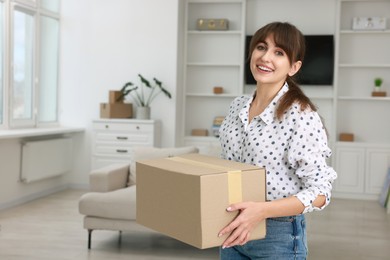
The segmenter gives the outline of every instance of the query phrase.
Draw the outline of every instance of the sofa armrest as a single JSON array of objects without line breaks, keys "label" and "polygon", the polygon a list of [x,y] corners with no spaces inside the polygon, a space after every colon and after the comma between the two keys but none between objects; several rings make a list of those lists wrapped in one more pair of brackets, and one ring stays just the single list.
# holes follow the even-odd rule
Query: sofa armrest
[{"label": "sofa armrest", "polygon": [[94,192],[106,192],[124,188],[127,186],[129,175],[129,168],[130,164],[113,164],[92,171],[89,176],[90,182],[90,190]]}]

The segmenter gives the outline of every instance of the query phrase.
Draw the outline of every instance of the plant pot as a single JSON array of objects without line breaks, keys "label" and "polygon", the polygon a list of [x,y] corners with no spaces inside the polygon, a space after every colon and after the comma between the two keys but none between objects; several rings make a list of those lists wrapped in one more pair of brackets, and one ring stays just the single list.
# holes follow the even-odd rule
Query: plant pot
[{"label": "plant pot", "polygon": [[387,96],[387,95],[386,91],[383,91],[381,87],[375,86],[374,89],[374,91],[372,91],[372,96],[375,97],[383,97]]},{"label": "plant pot", "polygon": [[136,113],[136,119],[150,119],[150,114],[151,112],[150,107],[139,106],[138,108],[137,106]]}]

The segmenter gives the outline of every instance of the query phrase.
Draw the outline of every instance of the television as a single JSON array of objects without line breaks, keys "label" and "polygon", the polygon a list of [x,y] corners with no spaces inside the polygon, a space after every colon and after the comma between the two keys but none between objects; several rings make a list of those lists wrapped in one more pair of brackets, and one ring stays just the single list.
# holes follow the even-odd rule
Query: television
[{"label": "television", "polygon": [[[334,61],[334,35],[305,35],[306,47],[306,51],[303,66],[297,74],[296,77],[297,82],[301,85],[333,85]],[[244,75],[246,85],[255,85],[256,82],[251,73],[249,66],[249,60],[247,59],[250,41],[253,36],[250,35],[246,36],[245,57],[245,68]]]}]

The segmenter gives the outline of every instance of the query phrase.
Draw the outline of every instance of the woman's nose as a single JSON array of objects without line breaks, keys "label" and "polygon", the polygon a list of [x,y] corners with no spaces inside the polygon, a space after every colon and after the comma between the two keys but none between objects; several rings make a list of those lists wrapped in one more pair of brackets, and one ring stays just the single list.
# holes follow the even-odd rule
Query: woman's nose
[{"label": "woman's nose", "polygon": [[262,54],[261,58],[264,62],[265,61],[269,61],[271,57],[271,55],[270,51],[266,50],[268,51],[263,52],[263,56]]}]

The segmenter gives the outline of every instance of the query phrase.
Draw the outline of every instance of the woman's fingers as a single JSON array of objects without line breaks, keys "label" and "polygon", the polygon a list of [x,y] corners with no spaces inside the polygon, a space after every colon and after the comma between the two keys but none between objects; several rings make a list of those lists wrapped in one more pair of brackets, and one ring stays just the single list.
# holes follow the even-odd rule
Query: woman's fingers
[{"label": "woman's fingers", "polygon": [[243,245],[248,241],[249,237],[249,233],[248,231],[241,228],[236,228],[225,241],[223,244],[222,248],[227,248],[238,245]]}]

